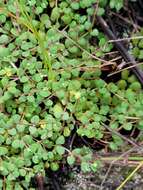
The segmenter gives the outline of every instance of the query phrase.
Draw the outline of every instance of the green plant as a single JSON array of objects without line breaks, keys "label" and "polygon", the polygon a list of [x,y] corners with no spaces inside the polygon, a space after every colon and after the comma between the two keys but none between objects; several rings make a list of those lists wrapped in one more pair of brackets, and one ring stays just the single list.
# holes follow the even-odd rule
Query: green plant
[{"label": "green plant", "polygon": [[[97,14],[93,6],[97,1],[84,0],[75,2],[69,0],[56,2],[51,0],[49,1],[44,0],[18,1],[9,0],[0,10],[0,21],[1,25],[0,48],[0,171],[1,177],[0,184],[0,188],[6,187],[6,189],[29,189],[31,178],[38,173],[46,176],[46,171],[50,169],[54,171],[58,170],[65,161],[71,166],[77,163],[81,164],[81,169],[85,172],[96,171],[100,164],[99,160],[94,160],[92,156],[92,150],[88,147],[83,146],[77,147],[67,148],[66,143],[73,130],[79,137],[100,140],[104,139],[106,132],[103,124],[107,122],[112,129],[117,130],[120,128],[130,131],[134,128],[143,129],[143,117],[142,110],[143,98],[141,86],[136,80],[128,71],[122,72],[122,80],[115,83],[107,83],[100,77],[102,73],[102,61],[107,63],[104,59],[104,54],[111,51],[113,47],[108,41],[104,34],[98,29],[94,23],[94,14],[104,15],[104,8],[108,2],[100,0]],[[123,140],[118,135],[110,134],[109,139],[109,148],[113,150],[120,148],[123,144]],[[116,6],[114,1],[114,5],[110,6],[118,10],[121,5]],[[94,37],[96,43],[90,43]],[[51,14],[47,14],[46,10],[50,10]]]},{"label": "green plant", "polygon": [[115,1],[117,0],[110,0],[110,5],[109,3],[110,7],[111,8],[115,8],[118,12],[123,6],[123,0]]},{"label": "green plant", "polygon": [[[143,57],[143,41],[142,37],[143,33],[143,29],[141,27],[140,31],[134,34],[133,33],[132,40],[132,44],[131,42],[132,47],[131,51],[133,55],[137,60],[142,61]],[[138,66],[142,69],[142,65]]]}]

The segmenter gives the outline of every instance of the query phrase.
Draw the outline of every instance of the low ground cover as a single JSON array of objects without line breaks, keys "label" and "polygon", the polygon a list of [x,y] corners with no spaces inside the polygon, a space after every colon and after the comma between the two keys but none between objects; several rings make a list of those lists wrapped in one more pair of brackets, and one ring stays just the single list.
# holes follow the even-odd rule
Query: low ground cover
[{"label": "low ground cover", "polygon": [[[58,1],[48,0],[31,0],[27,1],[21,0],[17,1],[9,0],[0,3],[0,110],[0,188],[9,190],[12,189],[34,189],[31,181],[37,174],[41,176],[46,176],[49,170],[55,172],[62,169],[67,163],[70,167],[79,164],[83,172],[96,171],[104,161],[101,156],[94,156],[95,150],[105,150],[111,152],[125,152],[132,146],[139,146],[142,140],[143,118],[143,100],[142,85],[134,73],[127,68],[119,70],[119,66],[122,66],[123,61],[114,45],[105,34],[98,22],[97,16],[109,19],[109,10],[115,14],[125,13],[126,4],[132,5],[136,4],[130,1],[102,0],[83,0],[79,1],[65,0]],[[123,37],[128,35],[132,35],[132,39],[128,44],[127,51],[135,57],[138,61],[142,61],[142,39],[135,39],[133,36],[142,36],[142,30],[139,25],[134,32],[134,26],[126,28],[120,27],[122,31],[117,31],[117,37]],[[113,76],[107,76],[114,73]]]}]

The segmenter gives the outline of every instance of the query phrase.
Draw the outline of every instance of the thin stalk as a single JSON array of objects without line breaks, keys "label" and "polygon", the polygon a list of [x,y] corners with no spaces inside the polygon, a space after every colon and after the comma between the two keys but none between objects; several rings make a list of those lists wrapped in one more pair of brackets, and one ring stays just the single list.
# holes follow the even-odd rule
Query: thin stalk
[{"label": "thin stalk", "polygon": [[128,175],[126,179],[122,182],[120,186],[116,188],[118,189],[115,190],[121,190],[123,187],[132,177],[143,165],[143,159],[138,166],[132,171],[130,175]]},{"label": "thin stalk", "polygon": [[[118,156],[112,156],[110,157],[104,157],[100,158],[100,160],[105,161],[112,161],[117,160],[120,161],[125,159],[121,157],[120,159]],[[143,157],[129,156],[131,157],[127,157],[127,160],[130,161],[142,161],[143,159]]]}]

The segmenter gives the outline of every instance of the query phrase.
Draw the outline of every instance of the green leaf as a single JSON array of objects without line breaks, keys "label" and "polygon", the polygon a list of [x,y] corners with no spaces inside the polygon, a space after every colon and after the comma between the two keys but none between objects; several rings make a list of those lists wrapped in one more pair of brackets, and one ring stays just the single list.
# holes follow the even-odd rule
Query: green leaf
[{"label": "green leaf", "polygon": [[17,168],[15,168],[15,169],[12,173],[15,178],[15,179],[19,177],[19,172]]},{"label": "green leaf", "polygon": [[86,21],[84,24],[85,29],[87,30],[91,29],[92,25],[92,24],[90,21]]},{"label": "green leaf", "polygon": [[100,6],[97,10],[97,14],[98,16],[102,16],[105,12],[106,11],[102,8]]},{"label": "green leaf", "polygon": [[0,36],[0,44],[4,44],[8,43],[9,39],[10,38],[6,35],[4,34]]},{"label": "green leaf", "polygon": [[95,172],[96,172],[99,166],[98,162],[96,161],[90,165],[92,171]]},{"label": "green leaf", "polygon": [[111,9],[115,8],[116,4],[115,0],[110,0],[110,8],[113,8]]},{"label": "green leaf", "polygon": [[98,29],[93,29],[91,33],[92,36],[98,36],[99,34],[99,33]]},{"label": "green leaf", "polygon": [[[10,173],[7,177],[7,178],[8,181],[12,181],[16,179],[13,174],[14,173]],[[10,188],[11,190],[11,187]]]},{"label": "green leaf", "polygon": [[8,129],[8,133],[12,136],[15,136],[17,133],[16,129],[14,128],[9,130]]},{"label": "green leaf", "polygon": [[36,82],[40,82],[43,78],[42,74],[38,73],[34,74],[36,75],[33,75],[32,79],[36,81]]},{"label": "green leaf", "polygon": [[70,15],[66,14],[61,17],[61,18],[65,24],[70,24],[71,20],[72,22],[72,17]]},{"label": "green leaf", "polygon": [[41,21],[43,25],[47,28],[49,28],[51,26],[51,22],[48,15],[46,14],[42,14],[40,18]]},{"label": "green leaf", "polygon": [[31,158],[33,154],[31,149],[30,148],[26,148],[25,150],[24,148],[24,158],[27,159]]},{"label": "green leaf", "polygon": [[37,134],[37,128],[33,126],[30,126],[29,129],[31,135],[33,135]]},{"label": "green leaf", "polygon": [[127,70],[125,70],[121,72],[121,75],[122,79],[127,80],[129,75],[129,71]]},{"label": "green leaf", "polygon": [[69,128],[70,127],[66,127],[65,126],[63,135],[66,137],[70,136],[71,132]]},{"label": "green leaf", "polygon": [[91,165],[87,162],[81,162],[81,170],[86,173],[86,172],[90,172],[91,171],[90,166]]},{"label": "green leaf", "polygon": [[119,123],[118,122],[114,122],[110,124],[110,127],[113,129],[117,129],[119,125]]},{"label": "green leaf", "polygon": [[4,76],[1,80],[1,84],[4,86],[2,87],[6,86],[9,82],[9,78],[6,76]]},{"label": "green leaf", "polygon": [[9,87],[8,90],[11,94],[15,94],[19,91],[15,88],[17,87]]},{"label": "green leaf", "polygon": [[40,144],[33,142],[35,143],[33,143],[28,147],[30,148],[26,150],[33,152],[31,153],[36,153],[38,149],[42,148],[40,146]]},{"label": "green leaf", "polygon": [[52,9],[51,18],[52,21],[56,21],[60,16],[59,8],[57,7],[56,7]]},{"label": "green leaf", "polygon": [[76,46],[71,46],[73,47],[69,47],[68,50],[71,54],[77,54],[79,50],[80,49]]},{"label": "green leaf", "polygon": [[115,7],[118,12],[123,6],[123,0],[119,0],[119,1],[115,3]]},{"label": "green leaf", "polygon": [[5,141],[5,137],[2,135],[0,135],[0,144],[3,144]]},{"label": "green leaf", "polygon": [[60,144],[58,145],[63,144],[65,143],[65,139],[64,136],[61,135],[61,136],[57,138],[56,143],[57,145]]},{"label": "green leaf", "polygon": [[3,14],[1,14],[0,17],[0,22],[5,23],[6,21],[6,16]]},{"label": "green leaf", "polygon": [[40,161],[38,156],[36,155],[35,154],[32,158],[32,161],[36,164],[38,164]]},{"label": "green leaf", "polygon": [[32,96],[27,96],[27,97],[28,102],[32,102],[31,103],[35,101],[35,100],[34,96],[30,95]]},{"label": "green leaf", "polygon": [[8,153],[8,149],[5,147],[0,147],[0,156],[6,155]]},{"label": "green leaf", "polygon": [[79,2],[72,2],[71,4],[71,8],[75,10],[78,10],[80,6],[79,7]]},{"label": "green leaf", "polygon": [[50,165],[51,170],[53,171],[57,171],[59,168],[59,164],[55,162],[52,162]]},{"label": "green leaf", "polygon": [[0,179],[0,189],[3,189],[3,181],[4,180]]},{"label": "green leaf", "polygon": [[38,124],[40,120],[39,116],[37,115],[33,116],[31,119],[31,123],[36,124]]},{"label": "green leaf", "polygon": [[20,157],[20,156],[16,159],[15,159],[14,163],[16,164],[17,168],[21,168],[25,165],[23,157]]},{"label": "green leaf", "polygon": [[115,84],[111,82],[112,83],[109,83],[107,87],[111,92],[116,93],[118,89],[118,88]]},{"label": "green leaf", "polygon": [[44,89],[42,90],[38,93],[38,94],[43,97],[44,97],[44,98],[49,96],[51,94],[50,91],[49,91],[45,89]]},{"label": "green leaf", "polygon": [[10,53],[9,49],[0,45],[0,58],[3,58],[9,55],[10,55]]},{"label": "green leaf", "polygon": [[21,142],[19,142],[21,141],[17,139],[12,142],[12,147],[16,149],[19,148]]},{"label": "green leaf", "polygon": [[25,83],[29,80],[28,76],[23,76],[20,78],[20,82]]},{"label": "green leaf", "polygon": [[130,131],[132,128],[133,127],[131,123],[125,123],[123,126],[124,129]]},{"label": "green leaf", "polygon": [[127,86],[127,82],[124,80],[119,80],[117,84],[120,89],[125,89]]},{"label": "green leaf", "polygon": [[67,120],[70,118],[68,112],[64,112],[62,116],[62,119],[66,121]]},{"label": "green leaf", "polygon": [[135,91],[137,91],[141,89],[141,84],[139,82],[135,81],[136,82],[133,82],[130,86],[131,89]]},{"label": "green leaf", "polygon": [[56,104],[53,108],[53,112],[55,117],[57,118],[61,118],[62,114],[63,114],[63,110],[61,104]]},{"label": "green leaf", "polygon": [[56,152],[60,155],[63,155],[65,152],[65,148],[63,146],[59,146],[59,145],[55,147]]},{"label": "green leaf", "polygon": [[138,128],[142,130],[143,130],[143,120],[141,120],[138,125]]},{"label": "green leaf", "polygon": [[33,173],[33,171],[29,172],[25,177],[25,182],[29,183],[28,184],[28,186],[30,182],[32,177],[34,177],[35,173]]},{"label": "green leaf", "polygon": [[28,135],[24,135],[26,136],[23,136],[23,141],[28,144],[32,144],[33,142],[32,136]]},{"label": "green leaf", "polygon": [[4,134],[6,130],[4,128],[0,128],[0,134]]},{"label": "green leaf", "polygon": [[70,90],[74,90],[75,91],[80,89],[81,87],[81,83],[77,80],[74,80],[70,81],[68,89]]},{"label": "green leaf", "polygon": [[111,142],[110,141],[109,145],[112,151],[113,150],[117,150],[118,146],[115,144],[117,143]]},{"label": "green leaf", "polygon": [[75,157],[73,155],[69,155],[67,158],[67,162],[69,165],[73,165],[75,162]]},{"label": "green leaf", "polygon": [[49,151],[47,154],[48,156],[48,160],[52,161],[53,159],[54,161],[54,156],[53,152]]}]

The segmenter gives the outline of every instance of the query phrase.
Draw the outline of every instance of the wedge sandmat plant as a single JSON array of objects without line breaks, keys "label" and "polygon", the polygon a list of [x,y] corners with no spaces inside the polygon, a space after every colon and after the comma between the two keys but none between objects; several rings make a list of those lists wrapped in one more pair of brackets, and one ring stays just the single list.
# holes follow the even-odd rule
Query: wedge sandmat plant
[{"label": "wedge sandmat plant", "polygon": [[[143,30],[141,27],[140,31],[132,35],[131,47],[132,47],[131,51],[134,56],[137,60],[142,61],[143,59]],[[142,64],[140,67],[142,68]]]},{"label": "wedge sandmat plant", "polygon": [[[71,143],[69,147],[67,142],[74,130],[79,138],[85,138],[98,141],[106,139],[108,142],[108,149],[115,150],[121,149],[125,142],[121,137],[114,133],[107,136],[107,129],[103,128],[105,123],[113,130],[123,129],[129,132],[134,128],[143,129],[143,116],[142,111],[143,101],[142,89],[136,78],[132,74],[127,71],[122,72],[120,80],[114,83],[107,83],[101,78],[103,65],[100,62],[105,59],[104,54],[110,52],[113,46],[91,20],[91,12],[94,14],[93,6],[96,1],[87,1],[83,0],[77,3],[68,0],[64,1],[59,1],[56,6],[55,1],[38,0],[24,1],[17,1],[15,6],[15,1],[11,0],[1,8],[0,20],[1,26],[0,30],[1,34],[0,39],[0,158],[0,172],[1,176],[0,185],[1,189],[29,189],[31,186],[31,178],[40,173],[44,176],[49,169],[57,171],[65,161],[72,167],[74,164],[79,163],[84,172],[94,171],[95,172],[100,165],[98,160],[94,160],[92,156],[93,152],[90,148],[83,145],[76,147]],[[99,1],[99,15],[104,14],[104,8],[107,4],[107,1]],[[54,74],[54,78],[48,78]],[[103,62],[106,66],[107,61]],[[93,39],[96,41],[92,44]]]},{"label": "wedge sandmat plant", "polygon": [[34,25],[31,18],[26,10],[25,1],[23,0],[18,0],[20,1],[16,1],[16,5],[18,6],[20,14],[23,16],[21,17],[19,17],[8,11],[4,5],[3,6],[1,10],[1,12],[3,12],[10,16],[11,17],[17,20],[15,21],[25,26],[30,31],[31,31],[35,38],[38,42],[40,48],[40,52],[39,53],[41,57],[42,55],[43,62],[46,69],[47,67],[48,72],[48,76],[51,78],[53,78],[52,73],[51,58],[49,53],[44,44],[45,40],[44,35],[46,35],[39,30],[39,32]]}]

